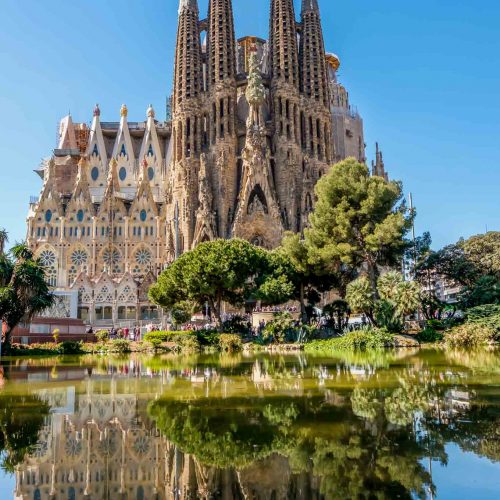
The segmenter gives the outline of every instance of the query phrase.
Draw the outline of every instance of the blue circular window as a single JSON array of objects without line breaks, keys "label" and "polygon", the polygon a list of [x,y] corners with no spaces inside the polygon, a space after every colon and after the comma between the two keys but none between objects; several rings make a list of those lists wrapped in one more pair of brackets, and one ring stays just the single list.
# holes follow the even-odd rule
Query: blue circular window
[{"label": "blue circular window", "polygon": [[79,222],[83,222],[84,218],[84,212],[83,210],[79,210],[77,213],[77,221]]},{"label": "blue circular window", "polygon": [[141,210],[140,215],[140,220],[143,222],[145,222],[147,218],[147,214],[146,210]]},{"label": "blue circular window", "polygon": [[119,172],[119,177],[121,181],[125,181],[125,180],[127,176],[127,171],[125,167],[122,167]]},{"label": "blue circular window", "polygon": [[93,181],[97,181],[97,180],[99,177],[99,171],[98,167],[94,167],[91,171],[91,177]]},{"label": "blue circular window", "polygon": [[52,219],[52,214],[51,210],[47,210],[45,214],[45,221],[48,223],[50,223]]},{"label": "blue circular window", "polygon": [[153,168],[151,167],[149,167],[148,170],[148,177],[151,182],[153,180],[155,176],[155,172]]}]

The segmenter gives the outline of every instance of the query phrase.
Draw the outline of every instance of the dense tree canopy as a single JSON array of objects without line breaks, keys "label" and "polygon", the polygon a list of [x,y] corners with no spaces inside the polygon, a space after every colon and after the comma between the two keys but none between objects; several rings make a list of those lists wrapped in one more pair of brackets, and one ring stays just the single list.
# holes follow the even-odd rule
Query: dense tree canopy
[{"label": "dense tree canopy", "polygon": [[159,278],[157,283],[151,287],[149,294],[151,300],[155,303],[168,310],[172,310],[180,303],[188,301],[197,304],[200,309],[208,303],[220,326],[222,320],[221,315],[223,302],[240,307],[256,293],[258,287],[256,278],[266,270],[268,263],[266,251],[256,247],[243,240],[234,239],[232,240],[218,240],[200,244],[193,250],[184,254],[165,270]]},{"label": "dense tree canopy", "polygon": [[376,291],[376,283],[380,265],[393,265],[398,263],[408,245],[404,238],[411,226],[413,215],[402,200],[402,187],[401,183],[370,176],[368,168],[351,157],[333,167],[327,175],[320,179],[316,187],[317,203],[314,211],[310,218],[310,228],[305,231],[305,239],[314,257],[327,265],[339,263],[352,269],[366,267],[372,288]]}]

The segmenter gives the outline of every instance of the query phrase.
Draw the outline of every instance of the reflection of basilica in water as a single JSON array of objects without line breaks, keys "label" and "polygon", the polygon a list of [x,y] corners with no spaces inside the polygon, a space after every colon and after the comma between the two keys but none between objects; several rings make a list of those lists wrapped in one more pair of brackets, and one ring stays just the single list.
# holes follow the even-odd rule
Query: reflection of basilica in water
[{"label": "reflection of basilica in water", "polygon": [[[461,366],[426,366],[426,354],[419,352],[402,366],[397,352],[365,359],[354,353],[336,361],[304,356],[234,356],[178,358],[168,356],[143,362],[138,357],[117,360],[85,361],[65,368],[42,363],[15,367],[8,374],[22,392],[11,395],[0,392],[0,408],[12,408],[14,431],[32,432],[33,440],[21,440],[18,455],[12,443],[2,448],[11,454],[15,475],[14,500],[131,500],[152,499],[319,500],[347,498],[424,498],[434,490],[431,462],[448,464],[448,443],[457,443],[462,449],[500,463],[497,426],[499,416],[498,393],[481,387],[481,378]],[[31,423],[26,411],[27,403],[40,410]],[[4,427],[0,426],[0,459]]]},{"label": "reflection of basilica in water", "polygon": [[147,403],[155,398],[155,394],[120,394],[116,392],[116,380],[111,378],[111,384],[105,386],[109,393],[102,393],[99,380],[87,379],[87,393],[77,394],[74,386],[36,391],[38,397],[50,405],[51,412],[39,434],[39,442],[34,453],[16,467],[15,500],[75,500],[79,499],[92,500],[206,499],[299,498],[320,498],[319,484],[307,475],[293,475],[285,458],[274,455],[241,471],[204,466],[192,455],[184,454],[172,443],[162,436],[147,414]]}]

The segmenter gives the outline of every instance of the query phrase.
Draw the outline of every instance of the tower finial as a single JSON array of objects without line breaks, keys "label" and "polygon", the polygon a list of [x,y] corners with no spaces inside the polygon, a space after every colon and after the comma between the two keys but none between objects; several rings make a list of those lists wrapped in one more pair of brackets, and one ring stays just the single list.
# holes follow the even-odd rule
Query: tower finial
[{"label": "tower finial", "polygon": [[179,12],[178,10],[179,15],[181,14],[184,9],[189,9],[198,12],[198,7],[197,0],[180,0],[179,5]]},{"label": "tower finial", "polygon": [[121,107],[120,113],[121,117],[125,117],[125,119],[128,115],[128,109],[126,105],[124,103]]},{"label": "tower finial", "polygon": [[155,118],[155,112],[152,104],[150,104],[147,111],[147,117],[150,118]]},{"label": "tower finial", "polygon": [[302,13],[303,13],[307,11],[319,11],[318,1],[316,0],[302,0]]},{"label": "tower finial", "polygon": [[93,116],[96,117],[100,117],[101,112],[100,109],[99,104],[96,104],[93,112]]}]

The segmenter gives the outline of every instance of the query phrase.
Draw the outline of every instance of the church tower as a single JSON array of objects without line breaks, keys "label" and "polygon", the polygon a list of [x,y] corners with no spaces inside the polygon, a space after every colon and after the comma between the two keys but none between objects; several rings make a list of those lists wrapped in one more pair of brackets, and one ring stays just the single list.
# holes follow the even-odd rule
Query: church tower
[{"label": "church tower", "polygon": [[203,74],[199,14],[197,0],[180,0],[176,51],[175,60],[172,111],[172,133],[173,155],[167,189],[167,202],[170,202],[170,212],[166,215],[171,227],[166,229],[174,234],[175,257],[192,247],[197,200],[197,181],[201,148],[201,125],[202,117],[200,111],[203,86]]},{"label": "church tower", "polygon": [[319,7],[317,0],[302,0],[301,21],[301,30],[299,54],[300,78],[300,89],[302,96],[302,103],[303,113],[301,117],[301,145],[304,156],[303,163],[302,226],[306,224],[308,216],[313,207],[314,187],[317,181],[330,167],[333,156],[333,145],[331,129],[331,119],[328,82],[327,77],[326,59]]},{"label": "church tower", "polygon": [[300,147],[300,127],[299,56],[297,38],[297,28],[293,0],[271,0],[271,10],[269,44],[271,80],[271,87],[274,135],[273,140],[274,157],[272,161],[272,169],[277,192],[280,203],[283,224],[286,229],[295,231],[299,230],[301,195],[301,171],[302,157]]},{"label": "church tower", "polygon": [[207,24],[206,75],[206,83],[207,95],[204,119],[204,126],[207,131],[207,148],[210,152],[208,159],[209,168],[208,181],[212,186],[215,203],[217,233],[219,237],[227,238],[231,236],[230,228],[234,217],[234,207],[237,195],[236,190],[237,178],[236,155],[237,145],[236,122],[236,45],[232,4],[232,0],[210,0]]}]

